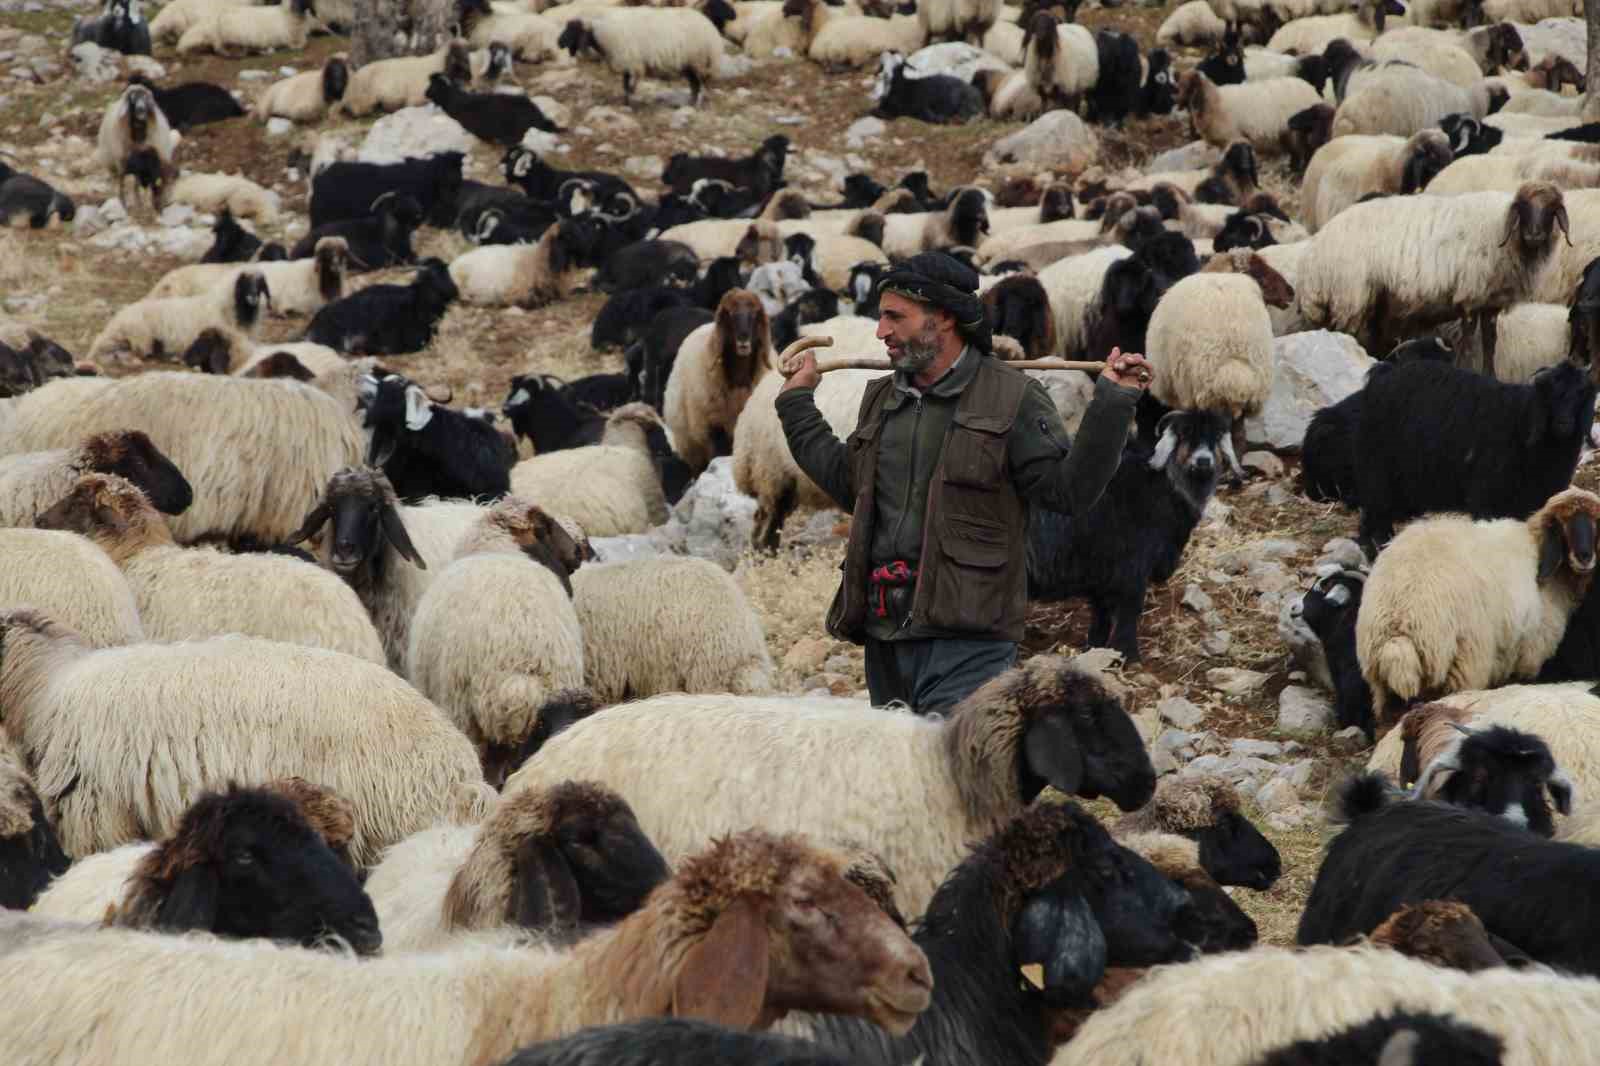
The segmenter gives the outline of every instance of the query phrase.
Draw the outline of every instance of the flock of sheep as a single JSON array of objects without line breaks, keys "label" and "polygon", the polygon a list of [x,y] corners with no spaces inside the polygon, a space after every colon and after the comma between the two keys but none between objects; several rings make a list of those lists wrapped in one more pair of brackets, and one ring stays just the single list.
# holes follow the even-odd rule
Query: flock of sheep
[{"label": "flock of sheep", "polygon": [[[343,52],[252,94],[136,75],[104,106],[90,182],[140,212],[184,203],[213,220],[213,247],[107,317],[81,359],[29,322],[0,321],[0,1060],[31,1064],[726,1064],[1372,1066],[1586,1062],[1600,1005],[1600,933],[1584,900],[1600,879],[1600,592],[1600,497],[1571,484],[1592,432],[1600,364],[1600,126],[1583,125],[1581,21],[1566,0],[1190,0],[1169,13],[1149,51],[1132,35],[1077,24],[1077,2],[717,0],[673,6],[454,0],[448,36],[355,69]],[[1337,711],[1373,743],[1366,770],[1330,788],[1331,840],[1291,947],[1265,946],[1232,893],[1271,889],[1284,865],[1225,776],[1157,773],[1123,687],[1084,663],[1039,654],[929,719],[839,696],[783,694],[761,618],[727,569],[692,555],[621,556],[721,461],[755,506],[751,550],[781,551],[791,515],[827,504],[790,455],[774,410],[781,351],[823,337],[848,356],[878,354],[875,283],[894,260],[944,248],[976,265],[1001,359],[1147,352],[1156,373],[1105,498],[1085,514],[1029,516],[1029,595],[1090,603],[1089,642],[1139,660],[1148,585],[1172,577],[1221,482],[1241,483],[1248,430],[1281,376],[1279,337],[1341,332],[1377,359],[1360,387],[1317,410],[1298,448],[1307,497],[1358,511],[1362,563],[1328,567],[1284,615]],[[565,131],[518,82],[542,67],[601,62],[630,106],[647,80],[683,80],[690,108],[730,108],[741,53],[755,61],[875,71],[875,113],[927,122],[1058,120],[1075,136],[1175,112],[1199,139],[1160,170],[995,162],[970,184],[935,192],[927,174],[851,174],[820,198],[791,182],[790,139],[775,132],[739,156],[672,154],[652,188],[615,172],[562,169],[548,138]],[[521,364],[496,412],[463,405],[384,361],[428,352],[456,304],[505,315],[567,301],[582,289],[604,293],[589,339],[627,367],[569,381]],[[170,58],[292,52],[356,20],[350,0],[172,0],[147,22],[139,0],[111,0],[63,41]],[[305,195],[195,168],[193,128],[235,120],[306,127]],[[454,119],[476,148],[377,162],[324,133],[333,122],[423,107]],[[73,221],[73,195],[0,163],[0,217],[26,232]],[[816,390],[818,409],[844,437],[877,370],[834,368]],[[1074,430],[1093,390],[1081,372],[1031,369]],[[965,58],[967,74],[931,73],[932,45]],[[272,318],[292,320],[296,341],[263,340]],[[1097,819],[1074,800],[1107,799],[1124,813]]]}]

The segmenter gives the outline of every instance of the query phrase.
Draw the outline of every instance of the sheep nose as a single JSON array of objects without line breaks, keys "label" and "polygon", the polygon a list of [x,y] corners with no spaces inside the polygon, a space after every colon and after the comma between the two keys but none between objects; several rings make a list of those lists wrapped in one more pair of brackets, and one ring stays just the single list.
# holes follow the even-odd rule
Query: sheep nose
[{"label": "sheep nose", "polygon": [[1204,474],[1209,474],[1214,468],[1215,464],[1213,458],[1208,455],[1202,455],[1196,457],[1194,461],[1195,470],[1199,473]]}]

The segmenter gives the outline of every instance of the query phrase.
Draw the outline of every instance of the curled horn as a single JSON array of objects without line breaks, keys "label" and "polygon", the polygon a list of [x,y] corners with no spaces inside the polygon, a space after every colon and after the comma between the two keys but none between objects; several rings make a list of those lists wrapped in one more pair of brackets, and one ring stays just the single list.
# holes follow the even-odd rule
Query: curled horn
[{"label": "curled horn", "polygon": [[369,207],[369,213],[373,213],[377,211],[379,205],[389,198],[398,196],[397,191],[392,190],[378,196]]}]

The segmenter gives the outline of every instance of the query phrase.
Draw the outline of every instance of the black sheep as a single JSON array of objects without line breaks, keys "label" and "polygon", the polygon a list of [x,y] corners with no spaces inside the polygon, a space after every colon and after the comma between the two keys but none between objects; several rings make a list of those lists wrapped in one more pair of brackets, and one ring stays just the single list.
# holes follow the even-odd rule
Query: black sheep
[{"label": "black sheep", "polygon": [[1150,581],[1166,581],[1176,569],[1182,552],[1217,484],[1220,456],[1237,468],[1225,417],[1206,412],[1172,412],[1161,419],[1154,449],[1137,440],[1126,445],[1120,465],[1101,498],[1083,515],[1070,516],[1038,507],[1032,510],[1028,529],[1027,566],[1030,598],[1051,600],[1086,596],[1094,613],[1087,643],[1118,649],[1130,663],[1139,659],[1138,624]]},{"label": "black sheep", "polygon": [[615,292],[661,285],[692,284],[698,277],[698,256],[692,247],[679,241],[651,239],[633,242],[619,249],[606,258],[594,277],[594,287],[604,292]]},{"label": "black sheep", "polygon": [[299,259],[313,257],[317,242],[326,237],[342,237],[347,243],[350,272],[362,272],[415,263],[415,254],[412,247],[412,235],[422,221],[423,209],[419,202],[410,195],[387,193],[375,200],[369,217],[341,221],[314,228],[293,247],[292,258]]},{"label": "black sheep", "polygon": [[1600,327],[1600,257],[1586,264],[1570,305],[1568,318],[1570,342],[1567,358],[1574,363],[1590,367],[1592,374],[1600,370]]},{"label": "black sheep", "polygon": [[1138,113],[1144,115],[1165,115],[1172,113],[1176,103],[1177,88],[1171,65],[1171,55],[1164,49],[1157,48],[1151,51],[1146,58],[1147,70],[1139,101]]},{"label": "black sheep", "polygon": [[31,228],[41,229],[50,225],[53,219],[65,222],[75,219],[76,207],[73,200],[47,183],[29,174],[17,171],[0,160],[0,227],[13,226],[25,218]]},{"label": "black sheep", "polygon": [[896,186],[911,192],[916,201],[916,208],[903,210],[928,211],[942,211],[947,205],[949,196],[940,196],[931,191],[930,178],[927,171],[911,171],[901,177]]},{"label": "black sheep", "polygon": [[506,148],[519,144],[530,128],[551,133],[562,132],[533,101],[520,94],[506,93],[476,93],[463,89],[441,73],[436,72],[430,76],[425,95],[428,100],[435,104],[473,136],[487,143]]},{"label": "black sheep", "polygon": [[225,206],[217,216],[213,224],[214,241],[200,261],[204,263],[228,263],[258,261],[280,261],[288,258],[287,252],[282,245],[276,242],[264,242],[237,222],[229,209]]},{"label": "black sheep", "polygon": [[445,264],[436,257],[423,261],[410,285],[383,284],[370,286],[323,307],[312,318],[305,338],[347,354],[402,354],[424,350],[431,343],[439,322],[459,294]]},{"label": "black sheep", "polygon": [[1393,366],[1376,366],[1368,375],[1355,436],[1355,470],[1361,510],[1360,539],[1370,557],[1393,536],[1395,524],[1432,512],[1462,512],[1481,519],[1505,517],[1527,518],[1555,493],[1568,486],[1594,419],[1596,385],[1586,372],[1569,362],[1538,371],[1527,385],[1504,384],[1430,359]]},{"label": "black sheep", "polygon": [[[1505,133],[1498,128],[1487,125],[1466,112],[1444,116],[1438,126],[1449,140],[1453,158],[1458,159],[1468,155],[1487,154],[1502,142]],[[1560,134],[1552,134],[1548,139],[1563,139]]]},{"label": "black sheep", "polygon": [[1504,1046],[1498,1035],[1448,1015],[1397,1010],[1313,1040],[1301,1040],[1279,1048],[1254,1061],[1250,1066],[1413,1066],[1502,1066]]},{"label": "black sheep", "polygon": [[1144,74],[1137,43],[1129,34],[1108,30],[1098,30],[1095,34],[1099,65],[1099,74],[1095,85],[1088,95],[1087,117],[1091,120],[1119,126],[1126,117],[1138,112],[1142,94]]},{"label": "black sheep", "polygon": [[580,179],[592,185],[598,198],[604,200],[620,193],[625,193],[632,197],[635,203],[640,202],[638,195],[623,178],[601,172],[562,171],[549,166],[533,150],[520,146],[510,148],[502,160],[502,168],[507,181],[520,187],[532,200],[553,201],[559,200],[562,186],[569,180]]},{"label": "black sheep", "polygon": [[661,182],[679,195],[687,195],[700,179],[722,180],[733,187],[756,191],[760,198],[781,186],[790,140],[785,136],[778,134],[767,137],[749,156],[731,159],[709,156],[693,156],[682,153],[672,154],[663,170]]},{"label": "black sheep", "polygon": [[795,299],[771,319],[771,340],[774,351],[781,351],[798,338],[802,326],[824,322],[840,314],[840,300],[837,294],[823,288],[813,288]]},{"label": "black sheep", "polygon": [[1123,351],[1143,352],[1150,319],[1161,296],[1179,280],[1199,270],[1199,262],[1192,241],[1181,233],[1163,232],[1143,242],[1134,254],[1111,265],[1104,275],[1096,305],[1091,309],[1087,348],[1089,358],[1105,359],[1113,347],[1121,347]]},{"label": "black sheep", "polygon": [[696,306],[667,309],[658,313],[646,328],[640,342],[641,356],[638,390],[641,399],[660,410],[664,401],[664,392],[679,348],[685,338],[699,326],[713,321],[715,315],[706,308]]},{"label": "black sheep", "polygon": [[872,113],[878,117],[888,119],[907,117],[934,124],[958,124],[971,121],[985,114],[985,103],[981,93],[970,84],[950,75],[936,74],[911,77],[905,57],[897,52],[885,52],[881,58],[875,93],[877,103]]},{"label": "black sheep", "polygon": [[103,13],[96,17],[80,17],[74,20],[71,36],[71,45],[87,42],[127,55],[152,55],[152,42],[148,24],[141,11],[140,0],[108,0]]},{"label": "black sheep", "polygon": [[371,434],[366,463],[383,470],[403,502],[414,503],[431,495],[445,498],[496,499],[510,491],[509,472],[517,457],[507,440],[488,422],[431,402],[420,386],[398,375],[362,380],[363,425]]},{"label": "black sheep", "polygon": [[1332,84],[1336,100],[1342,103],[1346,94],[1346,90],[1350,76],[1358,69],[1372,64],[1359,53],[1349,40],[1341,37],[1330,41],[1325,47],[1322,54],[1327,75]]},{"label": "black sheep", "polygon": [[1404,904],[1433,899],[1452,899],[1470,907],[1490,935],[1509,942],[1538,962],[1576,974],[1600,974],[1600,939],[1593,928],[1592,887],[1600,877],[1600,849],[1540,838],[1500,817],[1431,800],[1402,801],[1380,773],[1357,776],[1340,788],[1338,807],[1347,826],[1329,845],[1298,927],[1298,944],[1340,944],[1354,936],[1369,933]]},{"label": "black sheep", "polygon": [[765,195],[755,190],[737,187],[722,179],[702,178],[695,182],[687,195],[687,203],[707,217],[716,218],[750,217],[764,201]]},{"label": "black sheep", "polygon": [[675,286],[653,286],[618,292],[611,296],[596,315],[591,328],[590,344],[592,349],[626,348],[639,338],[657,313],[668,308],[694,306],[694,301],[689,289]]},{"label": "black sheep", "polygon": [[0,339],[0,399],[19,396],[43,385],[54,378],[72,376],[76,373],[73,356],[63,348],[37,332],[28,329],[23,336],[7,336],[11,343]]},{"label": "black sheep", "polygon": [[1375,720],[1370,689],[1362,676],[1356,649],[1355,629],[1366,575],[1353,571],[1339,571],[1322,577],[1291,606],[1291,615],[1311,630],[1321,644],[1335,692],[1335,712],[1340,727],[1360,726],[1370,741],[1375,740]]},{"label": "black sheep", "polygon": [[568,393],[561,379],[548,375],[513,376],[502,410],[516,434],[531,441],[538,454],[600,442],[607,418],[589,405],[576,403]]},{"label": "black sheep", "polygon": [[129,77],[129,84],[139,84],[151,89],[158,106],[173,129],[181,130],[200,125],[244,116],[247,112],[228,91],[216,85],[204,82],[190,82],[166,89],[156,86],[144,75],[136,74]]},{"label": "black sheep", "polygon": [[[1573,793],[1570,777],[1558,768],[1548,745],[1539,736],[1501,725],[1470,728],[1451,722],[1460,735],[1419,771],[1418,738],[1413,729],[1405,727],[1401,771],[1403,779],[1416,779],[1412,798],[1423,797],[1493,815],[1545,839],[1553,838],[1555,829],[1549,801],[1564,815],[1571,814]],[[1437,776],[1444,780],[1433,788]]]},{"label": "black sheep", "polygon": [[1047,292],[1037,278],[1022,274],[1013,274],[996,283],[984,293],[982,299],[993,334],[1009,336],[1018,342],[1026,358],[1033,359],[1046,358],[1054,354],[1056,343],[1054,320]]},{"label": "black sheep", "polygon": [[452,151],[385,164],[343,161],[331,163],[313,177],[310,210],[310,223],[313,231],[335,222],[366,219],[377,200],[387,193],[412,197],[421,206],[424,220],[434,226],[449,227],[456,217],[457,203],[462,183],[462,152]]},{"label": "black sheep", "polygon": [[30,781],[24,778],[20,759],[7,756],[0,758],[0,776],[6,778],[7,795],[0,796],[0,804],[4,804],[8,834],[0,837],[0,908],[17,911],[27,910],[52,879],[65,872],[70,863],[61,846],[58,836],[43,807],[40,797]]}]

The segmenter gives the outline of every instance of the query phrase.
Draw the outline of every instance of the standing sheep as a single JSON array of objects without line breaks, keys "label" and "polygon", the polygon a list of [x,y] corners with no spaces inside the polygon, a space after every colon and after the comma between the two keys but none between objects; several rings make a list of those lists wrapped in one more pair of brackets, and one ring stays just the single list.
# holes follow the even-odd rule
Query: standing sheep
[{"label": "standing sheep", "polygon": [[14,454],[0,458],[0,527],[30,526],[38,514],[66,495],[80,475],[91,473],[111,474],[127,479],[141,490],[159,510],[168,515],[179,515],[193,502],[192,488],[181,472],[140,430],[95,433],[74,447],[34,453]]},{"label": "standing sheep", "polygon": [[1308,162],[1301,188],[1301,202],[1306,205],[1305,218],[1307,229],[1314,233],[1336,215],[1371,194],[1409,195],[1423,191],[1432,179],[1449,165],[1452,155],[1444,134],[1431,128],[1408,137],[1344,135],[1320,147]]},{"label": "standing sheep", "polygon": [[573,602],[584,640],[585,683],[604,704],[644,698],[667,692],[756,694],[770,691],[774,675],[762,624],[732,577],[717,565],[704,559],[656,558],[585,566],[573,576]]},{"label": "standing sheep", "polygon": [[1509,96],[1503,84],[1487,78],[1466,88],[1434,76],[1405,62],[1389,62],[1358,70],[1348,83],[1345,96],[1335,115],[1332,134],[1335,139],[1350,134],[1389,134],[1405,137],[1437,125],[1448,115],[1465,113],[1479,120],[1497,111]]},{"label": "standing sheep", "polygon": [[143,85],[131,84],[106,109],[98,132],[95,160],[118,185],[118,200],[122,199],[128,161],[137,149],[147,147],[154,151],[161,167],[171,166],[178,139],[156,102],[152,90]]},{"label": "standing sheep", "polygon": [[36,607],[69,624],[90,646],[103,648],[144,642],[145,635],[131,587],[113,562],[99,549],[81,537],[69,533],[22,528],[0,528],[0,604]]},{"label": "standing sheep", "polygon": [[695,330],[681,344],[667,383],[662,411],[677,454],[688,464],[691,474],[698,475],[715,456],[731,454],[734,428],[755,384],[771,369],[773,354],[768,318],[759,300],[747,289],[735,289],[724,295],[717,306],[714,321]]},{"label": "standing sheep", "polygon": [[716,79],[722,59],[723,42],[715,23],[694,8],[630,8],[588,14],[586,18],[568,21],[556,45],[576,58],[585,48],[594,50],[613,71],[623,76],[624,102],[631,105],[634,86],[640,77],[684,78],[689,82],[691,106],[698,106],[705,82]]},{"label": "standing sheep", "polygon": [[610,413],[600,444],[563,449],[521,461],[511,470],[511,492],[537,504],[548,513],[570,517],[592,538],[644,532],[666,521],[668,511],[649,438],[661,432],[659,418],[647,404],[631,403]]}]

